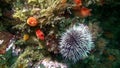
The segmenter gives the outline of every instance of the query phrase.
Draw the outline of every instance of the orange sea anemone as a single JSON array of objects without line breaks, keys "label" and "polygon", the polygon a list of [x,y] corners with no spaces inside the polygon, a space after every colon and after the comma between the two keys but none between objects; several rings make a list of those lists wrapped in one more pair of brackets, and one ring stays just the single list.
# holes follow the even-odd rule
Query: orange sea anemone
[{"label": "orange sea anemone", "polygon": [[36,35],[40,40],[44,40],[44,33],[39,29],[37,30],[36,31]]},{"label": "orange sea anemone", "polygon": [[82,5],[82,0],[74,0],[74,3],[77,5]]},{"label": "orange sea anemone", "polygon": [[30,26],[36,26],[38,23],[36,18],[34,17],[29,17],[27,20],[27,24]]},{"label": "orange sea anemone", "polygon": [[23,39],[25,41],[27,41],[29,39],[29,35],[28,34],[24,34]]},{"label": "orange sea anemone", "polygon": [[80,13],[82,17],[86,17],[91,15],[91,9],[85,8],[87,7],[83,7],[80,9]]}]

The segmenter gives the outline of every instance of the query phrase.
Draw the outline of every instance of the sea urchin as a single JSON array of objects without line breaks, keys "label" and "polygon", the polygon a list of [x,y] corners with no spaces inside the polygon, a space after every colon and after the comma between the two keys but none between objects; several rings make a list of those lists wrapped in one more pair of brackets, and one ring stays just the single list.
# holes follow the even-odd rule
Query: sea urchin
[{"label": "sea urchin", "polygon": [[59,45],[60,43],[60,47],[58,48],[60,48],[60,52],[65,59],[68,59],[73,61],[74,62],[79,61],[77,60],[83,59],[87,57],[88,57],[89,50],[90,51],[93,47],[92,36],[87,26],[83,25],[84,24],[79,24],[78,26],[74,26],[66,31],[61,37],[60,41]]}]

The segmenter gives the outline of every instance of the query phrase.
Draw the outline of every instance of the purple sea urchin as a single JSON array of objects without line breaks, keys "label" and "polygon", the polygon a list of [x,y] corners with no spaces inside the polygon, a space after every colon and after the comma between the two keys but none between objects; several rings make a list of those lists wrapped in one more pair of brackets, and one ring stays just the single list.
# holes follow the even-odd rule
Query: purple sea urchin
[{"label": "purple sea urchin", "polygon": [[83,59],[89,56],[86,54],[90,52],[89,51],[93,48],[92,43],[93,43],[92,40],[92,36],[87,26],[86,26],[82,24],[77,25],[79,26],[74,26],[66,31],[61,37],[60,43],[60,47],[58,48],[60,48],[60,52],[63,56],[65,58],[71,60],[75,62],[81,59]]}]

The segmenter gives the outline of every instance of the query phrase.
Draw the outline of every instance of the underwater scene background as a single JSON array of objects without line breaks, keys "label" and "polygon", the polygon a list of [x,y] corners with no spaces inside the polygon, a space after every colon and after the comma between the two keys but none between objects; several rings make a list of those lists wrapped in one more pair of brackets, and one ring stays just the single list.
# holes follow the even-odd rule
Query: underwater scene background
[{"label": "underwater scene background", "polygon": [[120,12],[120,1],[118,0],[0,0],[0,68],[119,68],[120,66]]}]

